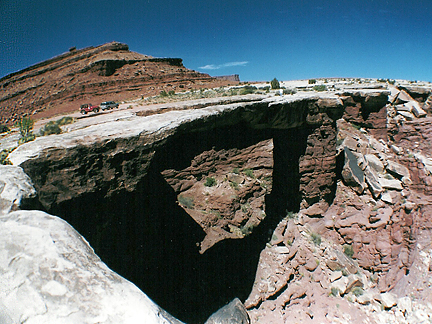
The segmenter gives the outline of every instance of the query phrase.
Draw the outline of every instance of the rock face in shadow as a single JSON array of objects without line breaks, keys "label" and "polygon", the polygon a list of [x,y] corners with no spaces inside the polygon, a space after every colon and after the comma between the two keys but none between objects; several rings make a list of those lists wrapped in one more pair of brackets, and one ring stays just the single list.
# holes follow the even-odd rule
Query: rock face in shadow
[{"label": "rock face in shadow", "polygon": [[[100,259],[82,236],[64,220],[40,211],[11,210],[7,208],[2,210],[0,218],[0,247],[2,252],[0,256],[0,321],[5,324],[20,323],[91,323],[95,322],[110,323],[128,323],[181,324],[177,320],[160,308],[134,285],[109,269]],[[15,210],[24,199],[32,196],[35,192],[28,178],[18,166],[0,166],[1,180],[6,184],[0,192],[2,202],[15,202]],[[3,176],[6,171],[9,177]]]}]

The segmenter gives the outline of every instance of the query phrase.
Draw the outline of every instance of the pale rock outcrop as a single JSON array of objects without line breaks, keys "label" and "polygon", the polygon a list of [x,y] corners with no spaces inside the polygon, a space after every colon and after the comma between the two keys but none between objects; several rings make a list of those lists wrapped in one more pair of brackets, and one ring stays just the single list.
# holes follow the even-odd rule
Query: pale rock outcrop
[{"label": "pale rock outcrop", "polygon": [[27,199],[34,198],[37,193],[33,186],[31,179],[23,171],[20,167],[9,165],[0,165],[0,215],[9,213],[10,211],[18,209],[23,199]]},{"label": "pale rock outcrop", "polygon": [[3,306],[3,316],[11,319],[13,323],[45,324],[56,323],[132,323],[153,323],[157,324],[180,323],[162,310],[134,285],[110,270],[95,254],[86,241],[68,224],[57,217],[38,211],[14,211],[0,218],[0,296]]}]

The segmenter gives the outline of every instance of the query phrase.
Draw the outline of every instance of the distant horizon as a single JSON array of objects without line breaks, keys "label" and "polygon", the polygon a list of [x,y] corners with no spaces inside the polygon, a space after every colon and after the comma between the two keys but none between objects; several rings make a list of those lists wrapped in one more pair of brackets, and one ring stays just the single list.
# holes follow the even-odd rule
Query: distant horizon
[{"label": "distant horizon", "polygon": [[158,57],[175,57],[183,59],[184,67],[214,76],[239,74],[242,81],[251,80],[294,80],[332,77],[390,79],[432,81],[432,67],[431,63],[432,43],[428,41],[432,34],[432,3],[428,0],[419,0],[414,4],[399,0],[328,0],[325,4],[317,0],[302,2],[285,2],[281,0],[252,0],[246,3],[238,0],[222,0],[218,2],[205,2],[198,0],[169,1],[165,0],[107,0],[102,4],[96,0],[89,0],[85,3],[48,0],[33,1],[2,0],[0,4],[1,15],[0,28],[0,77],[4,77],[61,54],[72,47],[81,48],[101,45],[114,40],[128,44],[131,51]]},{"label": "distant horizon", "polygon": [[[395,79],[389,78],[357,77],[359,76],[333,76],[329,77],[314,77],[298,79],[281,79],[275,78],[282,82],[287,81],[305,81],[313,79],[319,80],[330,79],[373,79],[377,80],[382,79],[387,80],[405,81],[418,82],[422,82],[431,83],[432,81],[422,80]],[[35,63],[17,71],[15,71],[3,76],[0,76],[0,80],[5,78],[11,75],[18,74],[26,70],[37,66],[45,62],[49,61],[58,57],[69,53],[72,48],[74,48],[77,50],[83,50],[87,48],[95,48],[113,42],[129,45],[125,43],[120,41],[112,41],[103,44],[95,45],[90,45],[82,48],[78,48],[74,46],[70,47],[68,50],[46,59]],[[240,82],[259,83],[269,83],[273,78],[266,80],[243,80],[240,74],[235,72],[230,74],[213,74],[208,72],[197,71],[199,72],[208,74],[212,77],[218,77],[235,75],[239,75]],[[181,57],[161,56],[157,57],[147,53],[138,53],[140,54],[147,55],[156,58],[177,58],[182,59]],[[190,69],[188,66],[184,65],[186,68]]]}]

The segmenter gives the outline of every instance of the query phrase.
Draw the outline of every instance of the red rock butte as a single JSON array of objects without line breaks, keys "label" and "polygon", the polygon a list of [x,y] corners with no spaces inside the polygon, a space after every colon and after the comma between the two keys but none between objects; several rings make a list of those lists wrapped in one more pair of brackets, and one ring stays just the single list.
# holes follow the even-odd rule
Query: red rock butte
[{"label": "red rock butte", "polygon": [[8,75],[0,79],[0,123],[10,124],[23,116],[31,116],[36,119],[76,111],[81,104],[90,102],[98,105],[103,101],[119,101],[132,98],[156,95],[163,91],[180,91],[221,86],[229,83],[234,84],[239,82],[214,77],[185,68],[181,58],[157,58],[130,51],[128,45],[117,42],[113,42],[95,47],[89,47],[77,50],[73,46],[68,52]]}]

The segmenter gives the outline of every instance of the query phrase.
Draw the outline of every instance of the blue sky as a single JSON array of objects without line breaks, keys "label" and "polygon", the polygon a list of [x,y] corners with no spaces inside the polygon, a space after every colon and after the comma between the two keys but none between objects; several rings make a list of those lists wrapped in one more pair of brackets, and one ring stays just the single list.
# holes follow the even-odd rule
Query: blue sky
[{"label": "blue sky", "polygon": [[0,77],[63,53],[73,46],[80,48],[99,45],[112,41],[125,42],[133,51],[158,57],[181,57],[188,68],[214,75],[239,74],[242,81],[268,81],[275,77],[281,80],[303,79],[325,77],[366,77],[432,81],[432,0],[403,1],[399,0],[328,0],[324,1],[240,0],[107,0],[103,1],[89,0],[0,0]]}]

